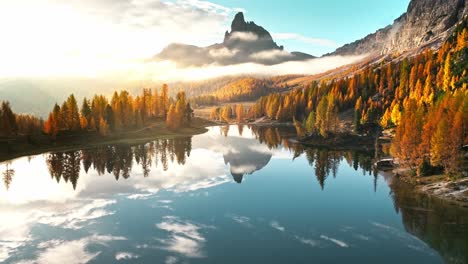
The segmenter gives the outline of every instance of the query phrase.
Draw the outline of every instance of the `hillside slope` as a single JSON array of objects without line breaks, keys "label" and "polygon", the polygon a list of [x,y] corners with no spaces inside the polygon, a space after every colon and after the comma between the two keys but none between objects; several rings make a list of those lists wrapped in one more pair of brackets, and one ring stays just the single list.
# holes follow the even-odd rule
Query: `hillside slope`
[{"label": "hillside slope", "polygon": [[421,46],[426,45],[438,47],[447,37],[458,22],[462,20],[464,16],[468,15],[468,1],[464,0],[412,0],[409,5],[406,13],[405,13],[395,20],[393,24],[352,43],[344,45],[329,55],[350,55],[372,53],[380,55],[387,54],[398,53]]}]

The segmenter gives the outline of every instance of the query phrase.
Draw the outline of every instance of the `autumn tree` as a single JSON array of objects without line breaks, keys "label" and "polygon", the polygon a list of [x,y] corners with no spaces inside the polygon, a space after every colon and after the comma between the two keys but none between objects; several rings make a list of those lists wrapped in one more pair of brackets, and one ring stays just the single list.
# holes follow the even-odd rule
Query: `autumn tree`
[{"label": "autumn tree", "polygon": [[316,131],[316,115],[314,111],[311,111],[308,116],[305,122],[305,131],[309,134],[314,134]]},{"label": "autumn tree", "polygon": [[235,109],[236,114],[236,118],[238,123],[242,123],[244,120],[244,106],[242,104],[238,104],[237,106],[236,104],[236,111]]},{"label": "autumn tree", "polygon": [[107,136],[109,133],[109,127],[107,123],[104,118],[101,118],[99,122],[99,134],[103,136]]},{"label": "autumn tree", "polygon": [[68,98],[66,102],[68,113],[68,117],[66,117],[67,123],[68,121],[67,127],[72,131],[77,131],[81,128],[80,123],[80,119],[79,110],[76,99],[75,98],[73,94],[68,97]]},{"label": "autumn tree", "polygon": [[175,108],[173,104],[172,103],[169,107],[167,114],[166,123],[167,128],[171,130],[173,130],[177,129],[176,113]]},{"label": "autumn tree", "polygon": [[[83,129],[87,129],[90,123],[92,117],[92,113],[89,100],[85,98],[84,98],[82,103],[81,112],[80,110],[81,116],[80,122],[81,124],[81,128]],[[86,125],[86,127],[82,126],[85,125]]]},{"label": "autumn tree", "polygon": [[167,84],[163,84],[162,89],[161,87],[160,100],[159,106],[163,117],[166,117],[168,111],[169,103],[168,85]]},{"label": "autumn tree", "polygon": [[446,58],[444,66],[443,84],[443,88],[442,86],[443,91],[447,91],[446,92],[451,90],[451,82],[452,78],[451,65],[451,53],[449,53]]},{"label": "autumn tree", "polygon": [[225,122],[229,123],[230,119],[231,121],[232,115],[232,111],[233,113],[231,106],[227,105],[223,107],[221,113],[221,120],[225,121]]},{"label": "autumn tree", "polygon": [[0,108],[0,134],[2,134],[6,136],[9,136],[14,135],[18,133],[18,128],[15,115],[10,106],[9,102],[5,101],[3,101]]}]

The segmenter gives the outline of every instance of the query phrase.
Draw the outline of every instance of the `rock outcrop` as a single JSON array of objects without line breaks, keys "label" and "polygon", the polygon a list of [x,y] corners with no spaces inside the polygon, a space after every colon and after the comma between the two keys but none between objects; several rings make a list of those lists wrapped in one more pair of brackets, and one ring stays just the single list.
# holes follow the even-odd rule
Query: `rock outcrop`
[{"label": "rock outcrop", "polygon": [[332,55],[352,55],[370,53],[376,53],[381,55],[402,52],[426,45],[437,45],[444,41],[451,29],[468,14],[468,0],[412,0],[409,5],[406,13],[395,20],[393,24],[377,31],[360,40],[354,42],[337,49]]},{"label": "rock outcrop", "polygon": [[155,60],[170,60],[183,67],[194,66],[201,66],[213,64],[220,65],[228,65],[244,63],[255,63],[267,65],[273,65],[288,61],[308,60],[315,57],[308,54],[297,52],[288,52],[284,50],[283,46],[278,46],[274,41],[270,33],[262,27],[257,25],[253,22],[246,22],[243,13],[239,12],[234,18],[231,25],[231,31],[226,32],[222,43],[216,44],[206,47],[199,47],[191,45],[179,44],[172,44],[167,47],[159,54],[154,57]]}]

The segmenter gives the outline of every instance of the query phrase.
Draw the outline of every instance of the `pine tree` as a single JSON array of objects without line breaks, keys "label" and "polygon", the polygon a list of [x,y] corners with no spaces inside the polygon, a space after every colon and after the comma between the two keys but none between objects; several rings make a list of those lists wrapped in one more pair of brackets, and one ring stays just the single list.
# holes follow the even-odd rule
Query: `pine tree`
[{"label": "pine tree", "polygon": [[451,65],[451,53],[449,53],[446,58],[445,62],[444,67],[443,88],[442,86],[443,91],[447,91],[446,92],[451,90],[451,82],[452,78]]},{"label": "pine tree", "polygon": [[446,116],[439,121],[436,127],[434,134],[432,136],[430,144],[431,144],[431,164],[434,166],[442,166],[447,169],[448,167],[448,162],[447,162],[450,158],[450,151],[448,147],[450,144],[448,135],[449,133],[449,126]]},{"label": "pine tree", "polygon": [[103,136],[107,136],[109,133],[109,127],[107,123],[104,118],[101,118],[99,124],[99,134]]},{"label": "pine tree", "polygon": [[9,102],[3,101],[1,105],[0,112],[0,133],[4,133],[3,134],[8,136],[15,135],[18,133],[18,128],[15,115],[11,109]]},{"label": "pine tree", "polygon": [[46,121],[44,125],[44,133],[54,137],[57,135],[58,130],[56,121],[53,113],[51,113],[53,112],[49,113],[48,119]]},{"label": "pine tree", "polygon": [[311,111],[308,116],[305,123],[305,129],[308,134],[314,134],[316,131],[316,126],[315,128],[316,120],[316,115],[314,111]]},{"label": "pine tree", "polygon": [[53,109],[52,111],[54,124],[55,132],[54,134],[56,135],[58,132],[58,131],[62,130],[64,126],[61,114],[61,110],[59,105],[57,104],[55,104]]},{"label": "pine tree", "polygon": [[160,106],[160,111],[162,112],[162,116],[165,118],[166,118],[168,110],[169,104],[168,85],[164,83],[161,89]]},{"label": "pine tree", "polygon": [[73,94],[68,97],[66,104],[68,108],[68,114],[69,116],[67,117],[68,123],[69,121],[68,128],[72,131],[77,131],[81,128],[80,125],[80,117],[77,102]]},{"label": "pine tree", "polygon": [[244,119],[244,108],[242,104],[238,104],[236,107],[236,115],[237,121],[238,123],[242,123]]},{"label": "pine tree", "polygon": [[104,119],[108,125],[110,131],[115,131],[115,117],[114,112],[111,106],[108,104],[106,107],[104,118]]},{"label": "pine tree", "polygon": [[59,130],[70,131],[71,127],[71,120],[69,119],[71,115],[67,104],[65,100],[60,108],[60,121],[61,127],[59,127]]},{"label": "pine tree", "polygon": [[83,116],[81,116],[80,119],[80,126],[82,130],[87,130],[88,128],[88,120]]},{"label": "pine tree", "polygon": [[172,103],[169,107],[167,114],[166,123],[167,128],[171,130],[175,130],[176,129],[175,124],[176,126],[176,117],[175,108],[173,104]]},{"label": "pine tree", "polygon": [[432,103],[434,99],[434,95],[432,85],[432,80],[431,75],[428,75],[425,82],[423,96],[422,101],[426,103],[427,104],[432,104]]},{"label": "pine tree", "polygon": [[450,138],[449,143],[450,143],[447,147],[448,151],[450,154],[447,164],[447,169],[449,173],[455,173],[460,170],[462,158],[462,153],[461,149],[463,144],[464,130],[464,122],[463,111],[457,111],[454,116],[452,125],[450,129],[450,132],[448,136]]},{"label": "pine tree", "polygon": [[[89,100],[88,100],[85,98],[84,97],[81,109],[81,117],[86,119],[86,123],[89,125],[92,115],[92,113]],[[82,129],[86,129],[88,127],[84,128],[82,125]],[[80,123],[82,123],[81,121]]]}]

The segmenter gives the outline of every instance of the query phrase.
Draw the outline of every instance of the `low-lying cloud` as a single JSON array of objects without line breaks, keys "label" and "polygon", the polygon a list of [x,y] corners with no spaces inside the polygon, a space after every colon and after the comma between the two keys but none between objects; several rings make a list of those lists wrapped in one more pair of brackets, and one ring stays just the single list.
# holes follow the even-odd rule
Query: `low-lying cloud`
[{"label": "low-lying cloud", "polygon": [[282,59],[292,58],[294,55],[286,51],[282,50],[265,50],[267,51],[263,51],[256,53],[252,54],[250,57],[254,58],[252,59],[263,60],[267,60],[274,61]]},{"label": "low-lying cloud", "polygon": [[[149,78],[153,80],[174,81],[181,81],[200,80],[225,76],[228,75],[240,75],[244,74],[268,76],[272,76],[292,74],[297,74],[310,75],[322,73],[345,65],[355,63],[364,59],[368,55],[360,55],[358,56],[332,56],[319,58],[303,61],[291,61],[273,65],[264,65],[253,63],[246,63],[222,66],[214,64],[208,66],[180,68],[173,62],[169,61],[157,62],[149,62],[144,65],[144,71],[134,71],[135,78],[138,74],[145,74],[139,78]],[[279,53],[263,53],[254,55],[265,58],[283,55],[280,50]]]},{"label": "low-lying cloud", "polygon": [[220,58],[222,59],[227,58],[231,58],[235,56],[239,51],[240,50],[235,49],[231,49],[224,47],[223,48],[215,49],[210,50],[209,53],[210,56],[216,59]]},{"label": "low-lying cloud", "polygon": [[235,32],[231,34],[230,37],[231,40],[239,40],[249,42],[253,42],[258,40],[259,39],[257,35],[251,32]]}]

